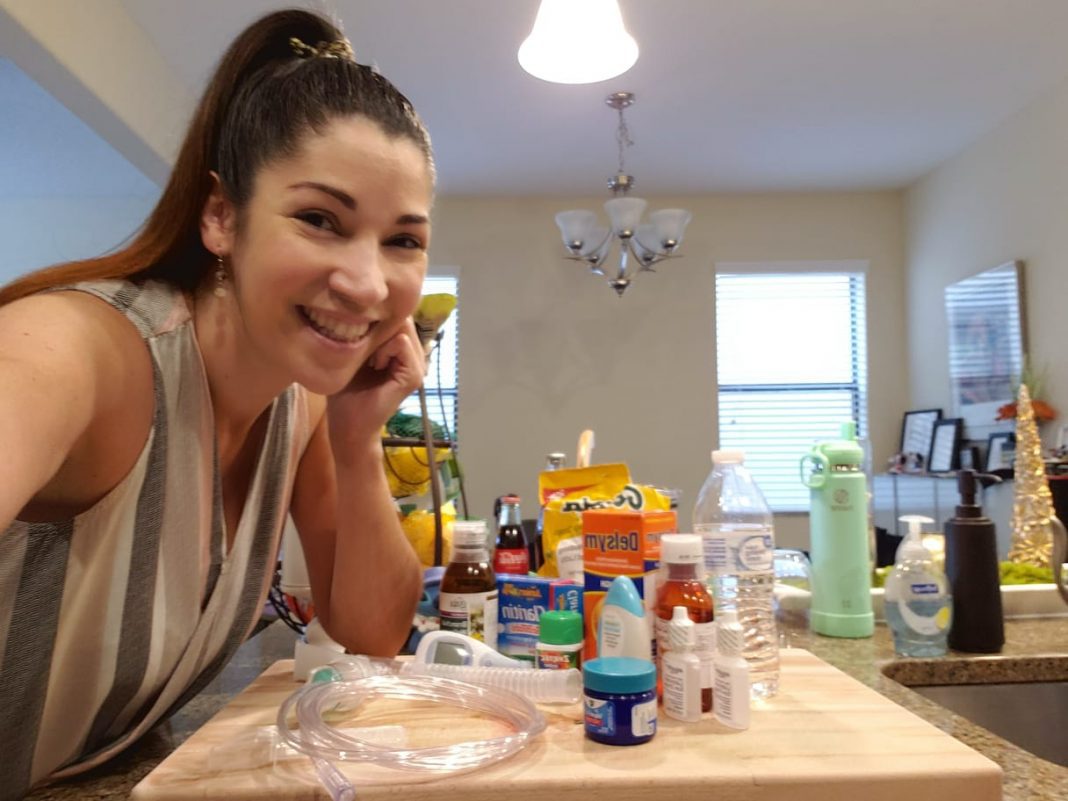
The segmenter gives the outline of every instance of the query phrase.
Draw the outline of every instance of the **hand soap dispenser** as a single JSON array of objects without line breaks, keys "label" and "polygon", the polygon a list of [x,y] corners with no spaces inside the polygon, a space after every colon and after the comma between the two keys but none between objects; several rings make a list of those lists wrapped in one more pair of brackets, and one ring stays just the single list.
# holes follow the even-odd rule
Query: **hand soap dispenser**
[{"label": "hand soap dispenser", "polygon": [[945,523],[946,571],[953,598],[953,618],[948,639],[949,646],[955,650],[972,653],[999,653],[1004,643],[1004,628],[995,525],[984,514],[976,500],[977,483],[975,470],[960,470],[958,478],[960,502],[956,509],[956,515]]},{"label": "hand soap dispenser", "polygon": [[909,525],[908,533],[898,549],[894,566],[885,583],[885,605],[887,622],[892,631],[896,655],[908,657],[934,657],[946,654],[951,614],[951,598],[948,581],[932,555],[921,540],[922,524],[935,522],[930,518],[916,515],[908,515],[898,518]]}]

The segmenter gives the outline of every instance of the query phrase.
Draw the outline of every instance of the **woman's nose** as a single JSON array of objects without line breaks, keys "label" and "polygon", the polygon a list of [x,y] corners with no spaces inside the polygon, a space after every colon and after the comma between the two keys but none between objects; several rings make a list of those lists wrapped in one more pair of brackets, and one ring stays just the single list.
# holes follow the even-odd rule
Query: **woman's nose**
[{"label": "woman's nose", "polygon": [[388,291],[382,254],[376,241],[358,240],[345,250],[330,273],[328,283],[331,290],[341,298],[363,306],[369,306],[384,301],[388,295]]}]

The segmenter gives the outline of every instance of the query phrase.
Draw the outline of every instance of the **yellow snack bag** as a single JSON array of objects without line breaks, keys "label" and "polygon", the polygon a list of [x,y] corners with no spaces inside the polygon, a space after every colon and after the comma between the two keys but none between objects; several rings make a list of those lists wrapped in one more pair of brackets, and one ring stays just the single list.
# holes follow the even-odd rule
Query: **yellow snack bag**
[{"label": "yellow snack bag", "polygon": [[538,570],[539,575],[551,577],[561,576],[557,557],[560,544],[568,540],[575,540],[581,553],[582,533],[582,512],[596,508],[613,508],[638,511],[647,510],[666,510],[670,508],[670,499],[653,487],[633,484],[627,467],[623,462],[543,472],[539,473],[539,500],[544,507],[542,527],[542,544],[544,563]]}]

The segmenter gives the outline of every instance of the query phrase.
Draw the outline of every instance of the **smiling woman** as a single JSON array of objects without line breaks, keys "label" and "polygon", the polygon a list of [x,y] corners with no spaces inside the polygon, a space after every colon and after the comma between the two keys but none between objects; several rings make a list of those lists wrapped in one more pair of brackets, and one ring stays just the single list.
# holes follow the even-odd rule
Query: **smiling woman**
[{"label": "smiling woman", "polygon": [[299,528],[319,620],[335,640],[360,653],[394,654],[406,639],[422,586],[417,562],[393,510],[379,443],[380,428],[422,379],[423,358],[411,320],[425,272],[434,171],[428,135],[408,101],[382,76],[357,61],[335,25],[308,11],[285,11],[266,16],[242,32],[224,55],[196,110],[169,183],[141,232],[120,252],[31,274],[0,290],[0,434],[7,453],[0,471],[0,716],[0,799],[19,798],[35,783],[84,771],[116,754],[184,703],[221,669],[255,623],[271,580],[283,521],[290,512]]}]

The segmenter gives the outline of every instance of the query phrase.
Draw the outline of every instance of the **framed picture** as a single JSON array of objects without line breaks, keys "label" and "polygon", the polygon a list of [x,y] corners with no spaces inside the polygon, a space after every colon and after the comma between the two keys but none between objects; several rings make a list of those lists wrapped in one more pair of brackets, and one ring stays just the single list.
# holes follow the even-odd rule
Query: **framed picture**
[{"label": "framed picture", "polygon": [[963,422],[960,418],[950,418],[936,421],[931,441],[931,446],[927,462],[927,472],[949,472],[958,469]]},{"label": "framed picture", "polygon": [[1012,470],[1014,466],[1015,450],[1015,432],[1000,432],[989,435],[986,470],[990,472]]},{"label": "framed picture", "polygon": [[948,285],[944,291],[948,341],[948,353],[953,416],[963,418],[969,439],[980,439],[989,434],[1005,430],[996,422],[997,408],[1014,400],[1014,385],[1022,371],[1027,347],[1024,302],[1024,271],[1022,261],[1012,261]]},{"label": "framed picture", "polygon": [[910,411],[906,412],[903,419],[900,450],[901,454],[919,454],[925,459],[929,456],[935,423],[942,417],[942,409],[929,409]]}]

